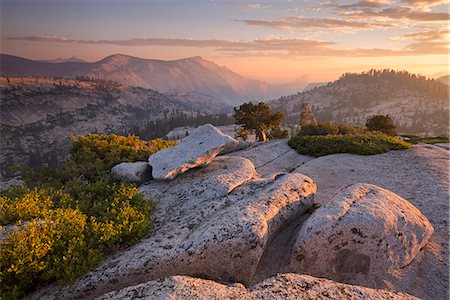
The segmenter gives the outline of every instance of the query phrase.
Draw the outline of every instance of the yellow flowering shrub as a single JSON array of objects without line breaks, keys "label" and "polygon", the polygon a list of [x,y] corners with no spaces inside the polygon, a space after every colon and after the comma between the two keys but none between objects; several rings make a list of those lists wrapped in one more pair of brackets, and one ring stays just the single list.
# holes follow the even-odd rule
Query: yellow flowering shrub
[{"label": "yellow flowering shrub", "polygon": [[121,161],[131,161],[147,159],[150,154],[173,145],[173,142],[159,140],[151,141],[142,141],[133,136],[125,137],[113,135],[89,135],[77,139],[73,138],[72,157],[60,168],[45,168],[40,171],[24,176],[30,187],[0,192],[0,229],[5,232],[0,242],[0,299],[12,299],[22,297],[35,290],[52,282],[71,282],[94,267],[106,254],[133,244],[147,234],[151,228],[151,219],[154,203],[150,200],[145,200],[135,185],[112,182],[109,178],[110,167]]},{"label": "yellow flowering shrub", "polygon": [[39,190],[35,189],[22,194],[18,191],[10,197],[4,196],[0,196],[0,225],[9,224],[20,220],[24,221],[36,217],[40,217],[46,210],[50,209],[53,205],[52,199],[47,194]]}]

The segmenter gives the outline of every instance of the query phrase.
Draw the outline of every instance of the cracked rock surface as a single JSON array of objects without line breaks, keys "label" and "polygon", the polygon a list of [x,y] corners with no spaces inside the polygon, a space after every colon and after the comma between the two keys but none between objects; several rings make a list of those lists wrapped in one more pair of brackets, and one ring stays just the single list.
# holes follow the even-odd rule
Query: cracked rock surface
[{"label": "cracked rock surface", "polygon": [[316,188],[315,183],[308,177],[298,173],[294,174],[280,173],[261,178],[256,173],[252,163],[245,158],[221,156],[216,158],[211,164],[203,168],[192,170],[171,181],[154,181],[140,187],[146,196],[158,201],[155,215],[155,228],[150,236],[142,240],[136,245],[108,259],[97,268],[69,286],[44,290],[34,295],[35,298],[48,299],[57,299],[92,298],[114,290],[152,280],[174,275],[192,275],[230,282],[250,283],[255,273],[262,254],[270,241],[288,224],[304,213],[313,205]]},{"label": "cracked rock surface", "polygon": [[115,165],[111,170],[111,175],[113,179],[122,181],[130,183],[141,183],[152,179],[151,171],[152,171],[150,166],[147,162],[143,162],[126,162]]},{"label": "cracked rock surface", "polygon": [[152,169],[152,175],[154,179],[165,180],[170,180],[174,178],[179,174],[183,173],[190,169],[209,164],[214,158],[218,154],[224,149],[236,147],[240,143],[229,136],[224,134],[217,128],[210,124],[205,124],[197,128],[178,145],[158,151],[149,157],[148,162]]},{"label": "cracked rock surface", "polygon": [[313,157],[298,154],[297,151],[288,146],[287,140],[284,139],[280,140],[276,140],[263,143],[256,143],[248,148],[228,154],[234,156],[238,156],[247,158],[252,161],[259,174],[266,175],[276,172],[290,172],[305,163],[314,159]]},{"label": "cracked rock surface", "polygon": [[[448,299],[448,236],[449,178],[448,171],[449,151],[437,146],[417,145],[410,149],[369,156],[337,154],[316,158],[300,155],[288,146],[286,140],[255,144],[245,149],[211,159],[210,164],[183,171],[172,180],[151,180],[139,188],[144,194],[158,202],[154,217],[154,231],[136,245],[112,256],[73,284],[61,287],[54,285],[37,292],[30,298],[39,299],[92,299],[96,297],[103,299],[193,299],[299,299],[417,299],[409,295],[393,292],[400,291],[425,299]],[[416,206],[430,222],[436,231],[420,251],[416,250],[422,242],[418,241],[415,247],[407,248],[404,256],[392,257],[401,268],[391,268],[381,286],[391,291],[370,289],[381,281],[375,276],[363,278],[357,271],[353,282],[342,273],[341,283],[300,274],[280,274],[269,279],[268,277],[288,270],[292,246],[309,217],[313,201],[325,205],[341,187],[358,183],[364,182],[388,189]],[[362,256],[341,253],[342,258],[364,263]],[[367,235],[362,229],[349,230],[356,241],[363,238],[359,234]],[[352,282],[362,286],[349,286],[343,282]],[[186,276],[214,279],[213,281]],[[319,186],[316,194],[315,182]],[[408,258],[414,257],[408,265]],[[218,282],[232,282],[226,285]]]},{"label": "cracked rock surface", "polygon": [[419,299],[406,294],[390,292],[385,290],[380,290],[338,283],[325,279],[317,278],[306,275],[292,274],[280,274],[248,289],[241,284],[235,284],[227,285],[208,280],[183,276],[174,276],[161,280],[148,282],[109,293],[98,298],[98,300],[110,300],[153,299],[239,299],[245,300],[256,299],[278,300],[301,299],[309,300],[342,299],[368,300],[389,299],[395,300]]},{"label": "cracked rock surface", "polygon": [[[317,184],[316,201],[323,205],[329,202],[335,192],[344,186],[360,182],[370,183],[392,191],[415,206],[429,221],[435,230],[428,243],[419,253],[410,265],[405,267],[385,284],[391,289],[408,293],[424,299],[449,299],[449,206],[450,202],[449,151],[434,145],[420,144],[406,150],[392,151],[383,154],[366,156],[349,154],[336,154],[320,157],[306,163],[295,170],[312,178]],[[365,284],[362,280],[359,284]]]},{"label": "cracked rock surface", "polygon": [[290,270],[295,272],[308,274],[354,284],[362,284],[376,288],[387,288],[385,282],[390,282],[390,278],[396,274],[401,273],[403,268],[411,263],[422,247],[426,245],[433,232],[433,227],[417,208],[397,195],[385,189],[369,184],[354,184],[343,188],[335,194],[329,203],[315,211],[298,232],[296,241],[293,247],[291,257]]}]

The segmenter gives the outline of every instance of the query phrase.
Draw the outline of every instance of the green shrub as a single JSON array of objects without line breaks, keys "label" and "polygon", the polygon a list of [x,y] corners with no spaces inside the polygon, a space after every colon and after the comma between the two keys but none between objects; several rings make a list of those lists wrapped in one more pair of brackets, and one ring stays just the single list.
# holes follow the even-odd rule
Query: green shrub
[{"label": "green shrub", "polygon": [[280,128],[281,127],[275,127],[277,128],[272,128],[268,133],[267,138],[271,140],[278,139],[285,139],[289,137],[289,133],[288,130]]},{"label": "green shrub", "polygon": [[361,127],[354,126],[347,124],[338,124],[337,127],[338,127],[338,131],[337,134],[341,134],[343,135],[348,134],[352,134],[356,135],[365,133],[364,129],[360,128]]},{"label": "green shrub", "polygon": [[423,137],[415,135],[403,135],[400,137],[406,138],[409,143],[413,144],[424,143],[428,144],[445,143],[449,143],[450,141],[450,136],[437,136]]},{"label": "green shrub", "polygon": [[235,133],[235,138],[242,138],[245,142],[248,138],[248,131],[242,127],[240,127]]},{"label": "green shrub", "polygon": [[[0,295],[5,298],[14,298],[22,296],[37,286],[41,286],[50,281],[64,282],[73,280],[90,269],[107,253],[115,249],[133,244],[149,232],[151,221],[151,215],[154,205],[151,201],[146,201],[135,186],[101,181],[86,184],[74,182],[58,191],[39,188],[22,193],[22,197],[1,196],[2,224],[8,224],[20,219],[18,229],[9,231],[3,243],[0,244]],[[3,217],[11,212],[8,218]],[[30,220],[25,223],[20,223],[25,220]],[[14,213],[15,207],[19,209]]]},{"label": "green shrub", "polygon": [[300,154],[318,157],[335,153],[349,153],[365,155],[378,154],[394,150],[406,149],[410,147],[410,144],[395,138],[379,133],[369,133],[371,134],[348,135],[337,135],[315,136],[305,136],[300,134],[290,139],[288,143],[291,147],[297,150]]},{"label": "green shrub", "polygon": [[303,136],[320,136],[333,134],[337,134],[339,130],[339,129],[336,125],[331,122],[318,122],[318,124],[316,125],[307,125],[302,127],[299,134]]},{"label": "green shrub", "polygon": [[387,115],[377,115],[372,117],[367,120],[366,125],[368,131],[378,131],[384,133],[388,135],[395,136],[397,135],[397,131],[392,119]]},{"label": "green shrub", "polygon": [[71,157],[62,167],[56,168],[43,167],[39,172],[31,172],[23,176],[25,181],[33,184],[38,183],[49,184],[55,186],[60,186],[75,178],[81,178],[88,181],[93,181],[109,177],[110,170],[115,165],[121,162],[132,162],[142,160],[147,160],[149,156],[158,151],[175,145],[177,141],[172,141],[159,139],[148,141],[140,140],[139,137],[131,135],[126,137],[113,134],[109,135],[90,134],[76,138],[71,135],[72,145],[70,152]]},{"label": "green shrub", "polygon": [[147,234],[151,228],[151,219],[154,203],[150,200],[145,200],[135,185],[112,182],[109,177],[110,168],[118,162],[142,160],[159,150],[174,145],[174,141],[142,141],[133,136],[126,137],[116,136],[88,135],[77,139],[73,138],[72,157],[60,168],[44,168],[40,171],[28,174],[24,177],[29,187],[0,192],[0,225],[17,224],[16,229],[9,229],[0,246],[0,299],[19,298],[51,282],[70,282],[91,269],[108,253],[133,244]]},{"label": "green shrub", "polygon": [[100,257],[100,252],[86,246],[86,216],[78,210],[71,210],[56,209],[45,212],[41,219],[35,219],[21,225],[15,230],[8,232],[0,247],[0,268],[1,296],[6,299],[23,297],[27,293],[40,286],[55,279],[61,282],[74,280],[78,276],[93,267]]}]

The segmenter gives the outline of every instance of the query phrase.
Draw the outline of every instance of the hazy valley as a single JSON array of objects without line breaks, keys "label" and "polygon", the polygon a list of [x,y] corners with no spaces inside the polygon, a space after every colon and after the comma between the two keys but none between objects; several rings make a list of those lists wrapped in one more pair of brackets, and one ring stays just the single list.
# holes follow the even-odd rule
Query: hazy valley
[{"label": "hazy valley", "polygon": [[163,92],[187,94],[199,92],[210,97],[218,105],[232,107],[242,103],[248,99],[268,99],[273,96],[270,85],[261,81],[248,79],[232,71],[225,67],[221,67],[200,57],[195,57],[171,61],[144,59],[119,54],[109,56],[97,62],[92,63],[80,62],[47,63],[2,54],[0,66],[3,76],[19,77],[26,76],[52,76],[70,78],[81,76],[114,81],[131,86],[137,86],[154,89]]},{"label": "hazy valley", "polygon": [[[262,82],[249,80],[227,69],[198,57],[172,61],[147,60],[121,55],[114,55],[95,63],[73,62],[38,62],[2,54],[1,67],[3,76],[0,81],[1,101],[1,153],[2,175],[9,174],[8,167],[15,164],[36,166],[61,162],[68,156],[69,134],[82,135],[89,133],[135,133],[144,138],[163,136],[174,127],[199,124],[200,120],[187,122],[186,118],[231,112],[232,108],[248,100],[258,102],[269,98],[275,87]],[[309,102],[320,120],[342,122],[363,126],[367,118],[377,114],[389,114],[394,120],[401,133],[430,134],[447,134],[449,127],[448,86],[440,81],[428,79],[407,73],[388,71],[378,71],[368,74],[345,74],[337,81],[330,83],[311,83],[301,92],[270,101],[272,108],[285,112],[285,124],[298,124],[301,102]],[[222,120],[221,125],[232,123],[232,118]],[[284,91],[292,89],[293,85],[284,85]]]},{"label": "hazy valley", "polygon": [[[183,118],[203,114],[212,114],[221,110],[221,106],[216,107],[208,98],[195,97],[199,102],[188,100],[181,95],[164,95],[154,90],[137,87],[131,87],[100,80],[84,80],[41,78],[12,78],[0,77],[1,104],[0,117],[1,126],[0,155],[2,175],[7,174],[9,165],[27,165],[35,167],[45,164],[54,165],[63,161],[67,156],[70,143],[70,133],[77,136],[92,133],[105,133],[128,134],[134,129],[145,129],[149,122],[167,121],[165,126],[170,126],[169,120],[174,121],[173,126],[179,126]],[[155,122],[153,126],[162,126]],[[156,137],[150,133],[147,137]]]},{"label": "hazy valley", "polygon": [[439,80],[430,79],[405,72],[398,72],[390,70],[372,71],[360,74],[345,74],[338,80],[322,86],[317,86],[304,92],[282,97],[269,103],[274,109],[283,111],[287,118],[286,122],[291,123],[299,119],[301,102],[307,102],[311,104],[319,120],[341,122],[363,126],[368,118],[374,115],[387,114],[394,120],[400,133],[408,133],[430,135],[448,134],[449,128],[449,86]]}]

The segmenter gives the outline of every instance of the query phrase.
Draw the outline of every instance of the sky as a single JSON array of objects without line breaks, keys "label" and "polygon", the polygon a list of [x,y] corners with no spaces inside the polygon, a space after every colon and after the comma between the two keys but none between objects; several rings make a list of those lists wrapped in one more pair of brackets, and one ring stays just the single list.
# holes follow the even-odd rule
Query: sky
[{"label": "sky", "polygon": [[97,61],[109,55],[119,53],[144,58],[171,60],[195,56],[199,56],[225,66],[244,76],[273,83],[287,83],[298,79],[311,82],[321,82],[335,79],[345,72],[360,72],[375,68],[389,68],[432,76],[443,75],[449,73],[449,0],[363,0],[341,1],[283,0],[262,1],[176,0],[1,0],[1,52],[38,60],[77,57],[87,61]]}]

